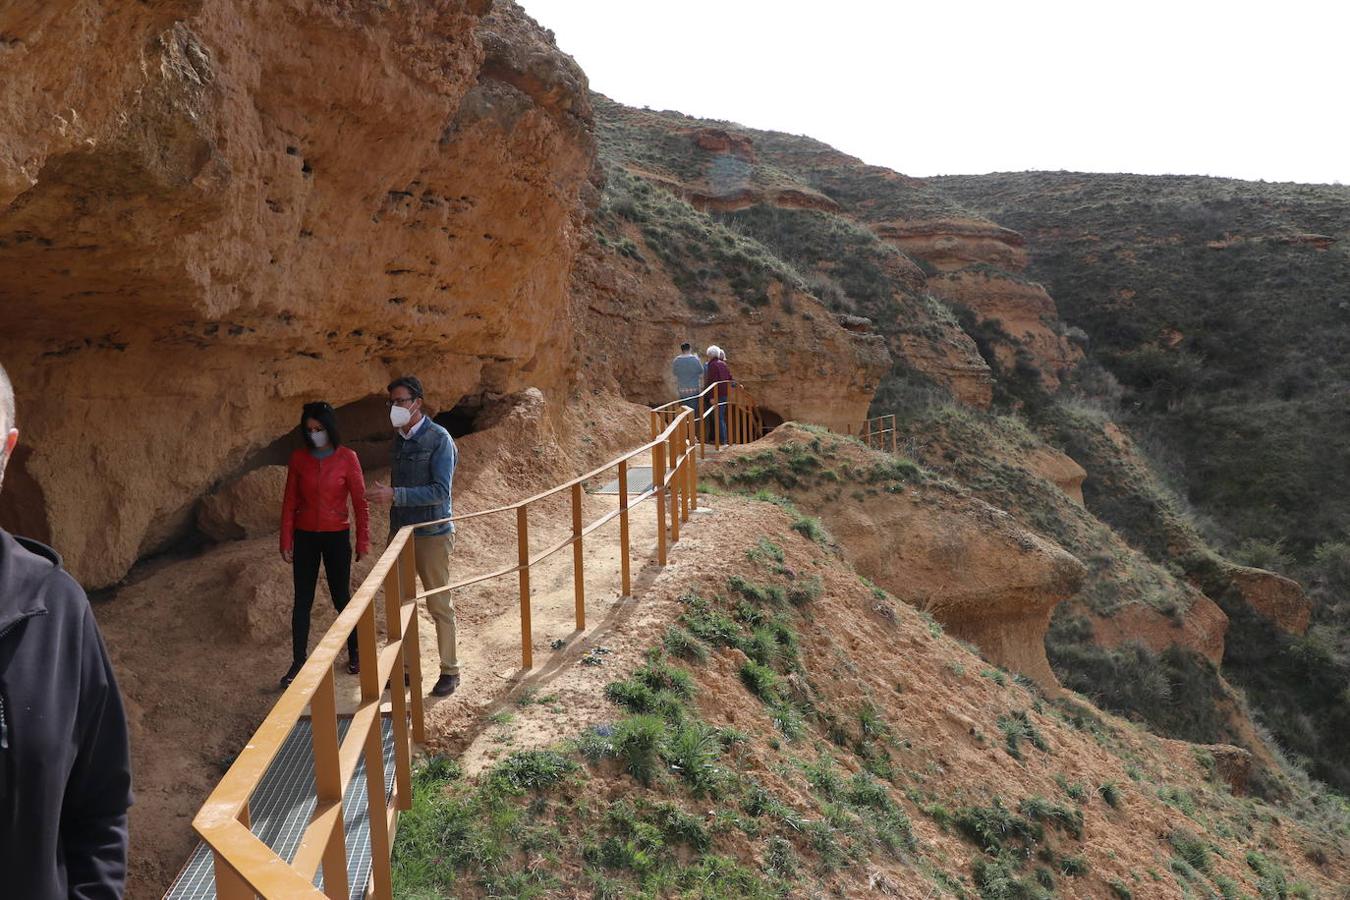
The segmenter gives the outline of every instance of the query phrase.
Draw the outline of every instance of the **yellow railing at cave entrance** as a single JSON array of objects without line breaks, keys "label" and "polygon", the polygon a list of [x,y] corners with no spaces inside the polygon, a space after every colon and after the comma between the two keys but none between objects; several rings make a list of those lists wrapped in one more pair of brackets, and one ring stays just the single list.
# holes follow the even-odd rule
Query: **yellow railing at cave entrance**
[{"label": "yellow railing at cave entrance", "polygon": [[[195,816],[193,826],[213,853],[216,896],[224,900],[369,896],[393,900],[391,856],[399,812],[412,806],[412,745],[426,742],[416,601],[512,574],[517,575],[520,607],[522,669],[533,668],[530,598],[530,568],[567,547],[572,546],[576,628],[584,631],[586,618],[582,542],[598,529],[618,518],[622,595],[631,596],[630,511],[643,500],[654,500],[657,522],[656,562],[666,565],[668,544],[679,540],[679,528],[697,506],[697,458],[706,452],[706,444],[748,443],[763,433],[759,412],[748,390],[731,384],[727,406],[727,440],[703,426],[716,412],[712,385],[696,398],[693,410],[679,401],[652,410],[652,440],[592,471],[508,506],[460,515],[445,521],[460,523],[492,515],[514,515],[517,544],[515,564],[419,594],[415,583],[416,551],[412,525],[399,530],[350,601]],[[292,860],[285,860],[250,830],[249,802],[280,749],[309,709],[317,805]],[[372,866],[369,884],[349,885],[342,798],[364,759]],[[360,700],[345,734],[340,739],[333,664],[353,629],[357,635],[361,660],[375,660],[360,672]],[[570,494],[570,536],[533,555],[529,546],[530,507],[565,492]],[[583,485],[616,469],[620,494],[617,508],[584,525],[582,521]],[[386,794],[382,726],[385,693],[392,721],[394,772],[392,792]],[[652,486],[628,496],[629,462],[651,454]],[[378,647],[377,600],[383,597],[385,644]],[[323,893],[312,882],[321,864],[324,875]]]}]

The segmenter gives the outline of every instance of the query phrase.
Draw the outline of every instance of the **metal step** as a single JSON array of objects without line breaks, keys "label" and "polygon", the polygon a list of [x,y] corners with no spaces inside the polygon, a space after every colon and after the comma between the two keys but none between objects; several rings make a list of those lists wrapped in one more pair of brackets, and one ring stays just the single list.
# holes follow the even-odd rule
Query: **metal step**
[{"label": "metal step", "polygon": [[[300,719],[251,797],[249,807],[252,832],[289,863],[292,859],[317,804],[310,720]],[[344,795],[343,803],[350,892],[352,897],[363,896],[372,871],[365,765],[363,757]],[[165,896],[165,900],[203,900],[216,897],[213,857],[206,843],[200,842]],[[392,721],[387,716],[381,718],[386,800],[392,795],[394,778],[394,743]],[[339,718],[339,741],[350,727],[350,718]],[[322,890],[322,866],[313,882]]]}]

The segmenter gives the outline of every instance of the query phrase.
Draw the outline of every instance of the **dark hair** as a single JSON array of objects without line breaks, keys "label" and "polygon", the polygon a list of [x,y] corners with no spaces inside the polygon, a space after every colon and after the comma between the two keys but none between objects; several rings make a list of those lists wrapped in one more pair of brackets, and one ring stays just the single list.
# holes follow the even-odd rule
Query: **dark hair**
[{"label": "dark hair", "polygon": [[689,352],[691,349],[691,345],[688,341],[681,344],[680,349],[684,352]]},{"label": "dark hair", "polygon": [[391,392],[398,387],[404,387],[410,392],[413,398],[424,398],[424,393],[422,384],[416,376],[407,375],[398,378],[391,382],[387,387],[387,392]]},{"label": "dark hair", "polygon": [[322,401],[316,401],[303,405],[299,426],[303,442],[307,448],[314,449],[313,443],[306,425],[306,420],[313,419],[319,422],[327,433],[329,440],[329,445],[335,448],[341,445],[341,439],[334,409],[329,403]]}]

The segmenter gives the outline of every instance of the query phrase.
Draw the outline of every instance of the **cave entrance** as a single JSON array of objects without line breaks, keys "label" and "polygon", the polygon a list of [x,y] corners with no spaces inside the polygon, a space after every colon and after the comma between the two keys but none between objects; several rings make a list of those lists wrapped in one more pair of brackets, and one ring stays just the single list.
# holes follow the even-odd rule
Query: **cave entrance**
[{"label": "cave entrance", "polygon": [[[389,465],[388,450],[392,432],[389,420],[385,394],[375,394],[335,408],[335,416],[343,443],[356,451],[365,467]],[[240,478],[252,471],[268,466],[287,465],[292,452],[303,445],[297,431],[299,411],[304,402],[297,400],[295,404],[295,419],[283,433],[270,443],[250,453],[240,465],[220,477],[211,490]],[[384,448],[383,462],[374,459],[376,444]]]},{"label": "cave entrance", "polygon": [[783,416],[777,412],[761,405],[758,409],[763,427],[763,432],[766,434],[781,425],[785,420]]},{"label": "cave entrance", "polygon": [[452,408],[433,416],[433,421],[447,429],[453,438],[458,439],[482,429],[481,421],[487,404],[481,394],[464,398]]}]

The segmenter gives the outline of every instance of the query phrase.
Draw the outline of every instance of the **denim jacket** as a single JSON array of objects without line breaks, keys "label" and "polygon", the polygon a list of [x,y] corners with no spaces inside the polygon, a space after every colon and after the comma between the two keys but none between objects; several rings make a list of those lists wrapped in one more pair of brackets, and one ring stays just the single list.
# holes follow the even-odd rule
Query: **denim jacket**
[{"label": "denim jacket", "polygon": [[[411,438],[404,438],[400,432],[395,432],[391,479],[394,495],[390,518],[391,534],[403,526],[452,516],[451,495],[453,477],[458,455],[454,441],[445,428],[428,419]],[[446,523],[416,531],[417,536],[439,535],[454,532],[453,523]]]}]

